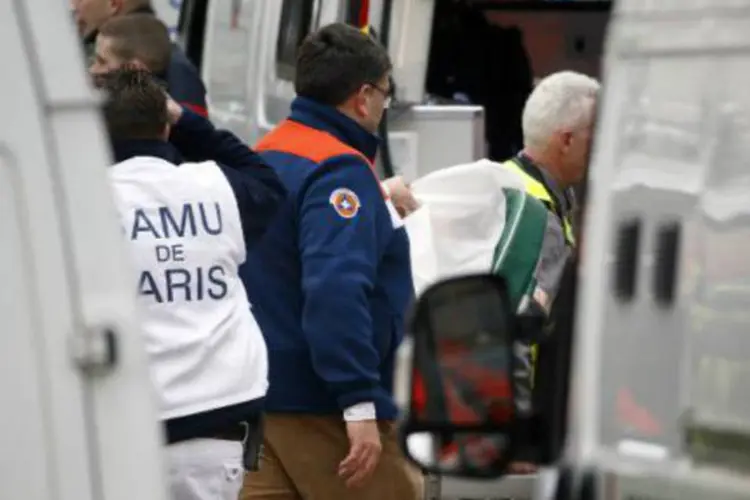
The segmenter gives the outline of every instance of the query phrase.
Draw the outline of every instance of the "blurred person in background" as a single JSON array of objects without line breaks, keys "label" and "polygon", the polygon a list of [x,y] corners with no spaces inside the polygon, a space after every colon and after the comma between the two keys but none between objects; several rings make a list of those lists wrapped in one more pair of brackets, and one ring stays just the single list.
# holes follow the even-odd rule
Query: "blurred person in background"
[{"label": "blurred person in background", "polygon": [[[84,44],[84,49],[89,65],[93,64],[97,37],[100,29],[108,20],[118,17],[134,14],[144,14],[155,16],[155,12],[149,0],[71,0],[71,6],[74,12],[75,21]],[[196,68],[181,49],[175,44],[170,42],[171,50],[169,61],[163,76],[168,86],[169,94],[180,104],[203,116],[208,116],[205,87]]]},{"label": "blurred person in background", "polygon": [[147,71],[166,86],[166,77],[171,56],[171,44],[167,28],[160,20],[149,14],[134,14],[112,18],[103,24],[99,30],[96,40],[93,58],[89,70],[94,79],[99,79],[108,73],[126,67]]}]

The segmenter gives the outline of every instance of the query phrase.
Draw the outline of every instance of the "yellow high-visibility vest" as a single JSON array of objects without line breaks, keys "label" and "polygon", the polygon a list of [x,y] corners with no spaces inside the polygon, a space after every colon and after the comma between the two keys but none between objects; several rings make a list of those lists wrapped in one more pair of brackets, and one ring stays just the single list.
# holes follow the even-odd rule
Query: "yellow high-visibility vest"
[{"label": "yellow high-visibility vest", "polygon": [[[556,202],[545,186],[535,178],[530,175],[513,160],[509,160],[503,163],[504,167],[512,170],[521,176],[524,183],[525,190],[528,194],[541,201],[547,204],[554,210],[556,207]],[[572,224],[567,214],[562,220],[566,241],[572,246],[576,245]]]}]

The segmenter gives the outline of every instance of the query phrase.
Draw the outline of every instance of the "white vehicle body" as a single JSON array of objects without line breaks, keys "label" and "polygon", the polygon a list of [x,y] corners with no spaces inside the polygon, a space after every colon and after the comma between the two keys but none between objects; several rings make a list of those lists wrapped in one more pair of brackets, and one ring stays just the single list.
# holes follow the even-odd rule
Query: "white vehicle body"
[{"label": "white vehicle body", "polygon": [[[744,249],[750,246],[750,173],[747,168],[748,98],[745,85],[750,81],[750,1],[700,0],[690,2],[621,0],[617,3],[609,31],[604,70],[604,89],[589,179],[589,201],[577,315],[574,399],[568,460],[579,468],[591,467],[602,480],[598,498],[690,499],[695,498],[737,499],[750,497],[747,455],[750,432],[750,386],[746,381],[750,351],[747,335],[750,330],[750,258]],[[624,387],[633,391],[660,422],[661,432],[647,434],[623,424],[622,405],[617,396]]]},{"label": "white vehicle body", "polygon": [[111,161],[95,97],[84,69],[81,46],[63,3],[37,0],[1,0],[0,54],[8,72],[0,81],[0,111],[13,121],[0,128],[0,272],[3,284],[0,294],[0,316],[4,320],[0,345],[0,392],[3,410],[0,419],[0,489],[2,498],[35,500],[166,499],[157,415],[137,320],[134,287],[105,170]]}]

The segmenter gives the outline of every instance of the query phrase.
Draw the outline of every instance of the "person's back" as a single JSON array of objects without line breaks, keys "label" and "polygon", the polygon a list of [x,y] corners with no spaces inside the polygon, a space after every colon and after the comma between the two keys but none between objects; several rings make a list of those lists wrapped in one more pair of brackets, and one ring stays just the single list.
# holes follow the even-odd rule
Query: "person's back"
[{"label": "person's back", "polygon": [[[357,191],[358,200],[347,200],[343,190],[341,204],[352,202],[351,215],[371,218],[376,232],[355,246],[347,239],[325,242],[329,245],[325,252],[341,252],[341,261],[325,262],[326,268],[314,263],[302,264],[306,253],[300,255],[296,230],[307,206],[298,204],[297,200],[309,194],[309,185],[328,170],[335,167],[335,162],[316,166],[311,157],[320,151],[340,147],[324,133],[317,134],[301,127],[293,140],[307,145],[296,152],[275,150],[275,145],[262,140],[256,148],[264,159],[273,166],[290,192],[281,214],[262,242],[249,256],[243,274],[260,323],[267,328],[267,343],[273,359],[270,376],[279,382],[269,389],[267,404],[268,411],[306,411],[325,414],[339,414],[347,396],[335,393],[317,371],[337,368],[325,366],[327,359],[321,359],[318,367],[310,342],[326,343],[325,336],[336,334],[347,323],[356,325],[358,318],[324,316],[335,310],[352,315],[345,302],[355,301],[360,311],[354,311],[355,315],[367,315],[373,331],[364,331],[356,327],[346,335],[361,337],[348,346],[338,346],[331,341],[332,348],[341,349],[336,354],[356,358],[364,354],[358,345],[367,342],[377,345],[377,372],[370,374],[380,384],[360,389],[372,394],[379,418],[390,420],[396,419],[396,408],[391,396],[394,365],[394,351],[402,339],[407,305],[412,295],[408,255],[408,241],[404,234],[394,234],[394,217],[385,203],[381,203],[374,214],[357,214],[355,205],[382,197],[374,175],[365,164],[343,168],[359,169],[363,188]],[[308,123],[344,121],[310,100],[298,98],[292,106],[292,120]],[[365,271],[366,262],[380,261],[379,267],[366,270],[368,283],[349,281],[354,270],[352,260],[360,260]],[[328,189],[328,195],[336,189],[335,180],[314,189]],[[340,214],[331,209],[330,217],[343,217],[343,206]],[[371,288],[366,296],[360,292],[363,285]],[[351,155],[356,153],[344,150],[337,155]],[[308,250],[311,255],[323,248]],[[320,331],[309,333],[310,326]],[[343,349],[355,349],[350,355]],[[317,224],[328,224],[324,219]],[[341,388],[348,393],[353,389]]]},{"label": "person's back", "polygon": [[267,356],[261,332],[248,306],[245,289],[238,277],[238,267],[245,259],[245,246],[238,210],[230,187],[219,167],[210,162],[174,164],[159,156],[137,156],[114,165],[110,170],[117,204],[138,276],[138,285],[143,311],[143,331],[148,352],[152,360],[152,373],[162,405],[162,419],[168,419],[264,397],[268,379],[258,375],[266,371]]},{"label": "person's back", "polygon": [[[242,485],[243,469],[253,469],[256,459],[263,399],[268,385],[265,342],[252,313],[238,270],[245,258],[247,245],[258,240],[267,228],[285,193],[277,177],[247,146],[229,132],[218,131],[204,118],[185,110],[165,95],[164,90],[147,71],[120,69],[99,76],[98,82],[105,94],[104,114],[116,163],[109,171],[124,238],[129,246],[141,309],[142,331],[165,432],[170,484],[174,500],[235,500]],[[202,163],[184,163],[175,145],[166,141],[170,137]],[[220,481],[225,487],[208,495],[205,490]]]}]

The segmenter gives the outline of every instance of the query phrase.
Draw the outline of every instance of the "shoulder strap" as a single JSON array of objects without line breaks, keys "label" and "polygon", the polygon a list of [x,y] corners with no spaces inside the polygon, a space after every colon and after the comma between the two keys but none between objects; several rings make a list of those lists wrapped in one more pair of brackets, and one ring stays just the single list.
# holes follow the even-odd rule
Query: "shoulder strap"
[{"label": "shoulder strap", "polygon": [[513,171],[521,176],[526,192],[532,196],[544,202],[554,205],[554,201],[543,184],[535,179],[520,167],[514,158],[502,163],[502,166]]},{"label": "shoulder strap", "polygon": [[503,189],[506,200],[506,222],[500,239],[495,249],[492,262],[492,273],[505,277],[509,290],[509,295],[515,311],[518,309],[521,299],[529,292],[542,247],[549,214],[547,207],[540,201],[528,194],[515,189]]}]

